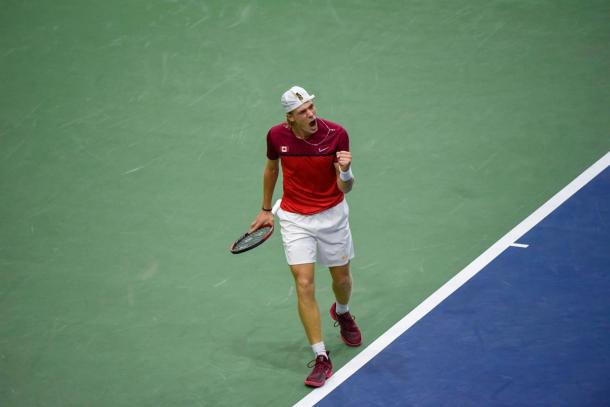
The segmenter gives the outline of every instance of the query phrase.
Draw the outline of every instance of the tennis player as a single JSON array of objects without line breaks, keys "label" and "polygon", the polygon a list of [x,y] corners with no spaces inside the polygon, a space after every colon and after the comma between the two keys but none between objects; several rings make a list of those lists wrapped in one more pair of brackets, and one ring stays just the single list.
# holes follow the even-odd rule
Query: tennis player
[{"label": "tennis player", "polygon": [[279,173],[280,161],[283,177],[283,195],[278,215],[286,258],[295,281],[299,315],[309,342],[315,355],[313,370],[305,380],[305,384],[312,387],[321,387],[332,374],[332,364],[323,341],[320,312],[315,296],[315,263],[329,268],[336,302],[330,308],[331,318],[339,325],[341,338],[349,346],[360,346],[362,341],[360,331],[349,311],[352,282],[350,271],[350,260],[355,256],[348,219],[349,209],[344,197],[353,187],[354,179],[351,168],[352,156],[349,150],[349,137],[345,129],[340,125],[318,117],[313,102],[315,95],[310,95],[303,87],[293,86],[281,96],[281,103],[286,114],[286,121],[271,128],[267,135],[267,160],[263,176],[263,195],[262,208],[251,225],[251,231],[266,224],[273,224],[272,199]]}]

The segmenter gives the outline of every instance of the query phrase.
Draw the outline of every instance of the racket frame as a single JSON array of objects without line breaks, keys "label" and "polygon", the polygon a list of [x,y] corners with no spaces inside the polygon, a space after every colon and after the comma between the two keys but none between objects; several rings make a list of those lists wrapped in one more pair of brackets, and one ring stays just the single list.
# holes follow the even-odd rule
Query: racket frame
[{"label": "racket frame", "polygon": [[[263,243],[273,234],[274,230],[274,225],[264,225],[252,232],[247,232],[238,238],[230,247],[231,253],[235,254],[239,254],[248,251],[257,247]],[[241,249],[235,249],[238,243],[253,233],[265,227],[270,227],[270,229],[258,242],[251,246]]]}]

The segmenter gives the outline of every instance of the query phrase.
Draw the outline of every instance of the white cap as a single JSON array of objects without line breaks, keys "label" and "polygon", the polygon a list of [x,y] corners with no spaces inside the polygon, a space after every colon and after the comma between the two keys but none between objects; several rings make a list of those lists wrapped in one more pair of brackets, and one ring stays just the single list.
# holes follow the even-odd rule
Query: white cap
[{"label": "white cap", "polygon": [[290,112],[294,110],[303,104],[314,99],[316,95],[310,95],[306,90],[301,87],[297,86],[293,86],[287,91],[282,95],[281,100],[282,105],[286,113]]}]

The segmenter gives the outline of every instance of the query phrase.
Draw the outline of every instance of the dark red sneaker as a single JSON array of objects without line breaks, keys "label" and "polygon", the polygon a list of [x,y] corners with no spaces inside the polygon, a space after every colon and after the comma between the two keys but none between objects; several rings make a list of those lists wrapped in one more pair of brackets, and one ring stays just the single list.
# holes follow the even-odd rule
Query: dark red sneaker
[{"label": "dark red sneaker", "polygon": [[307,366],[310,367],[314,367],[312,371],[306,379],[304,383],[308,386],[313,387],[320,387],[324,384],[326,380],[332,376],[332,363],[329,357],[329,353],[328,351],[326,357],[322,355],[317,356],[315,360],[311,361]]},{"label": "dark red sneaker", "polygon": [[348,312],[341,314],[336,314],[336,303],[333,303],[330,309],[330,314],[332,319],[336,321],[335,326],[339,325],[341,337],[345,344],[349,346],[356,347],[361,345],[362,341],[361,334],[360,330],[355,322],[355,318]]}]

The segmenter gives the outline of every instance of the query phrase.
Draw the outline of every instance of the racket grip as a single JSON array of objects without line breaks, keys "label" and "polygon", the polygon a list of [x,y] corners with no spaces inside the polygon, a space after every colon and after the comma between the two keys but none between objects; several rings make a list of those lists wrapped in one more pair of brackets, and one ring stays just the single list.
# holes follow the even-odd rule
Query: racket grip
[{"label": "racket grip", "polygon": [[277,215],[276,214],[280,207],[281,203],[281,199],[278,199],[273,206],[271,211],[273,215]]}]

